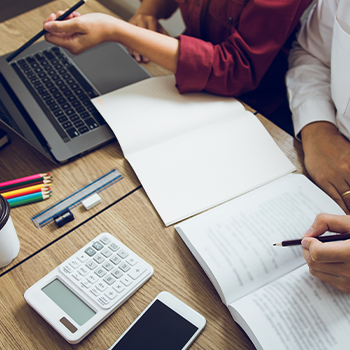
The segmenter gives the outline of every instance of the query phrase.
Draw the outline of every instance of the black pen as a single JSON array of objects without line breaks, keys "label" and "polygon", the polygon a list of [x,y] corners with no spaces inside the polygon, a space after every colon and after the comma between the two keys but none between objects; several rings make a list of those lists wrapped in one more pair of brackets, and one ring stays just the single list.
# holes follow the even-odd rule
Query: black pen
[{"label": "black pen", "polygon": [[[24,44],[18,49],[11,54],[6,58],[7,62],[9,62],[12,60],[19,54],[31,45],[46,33],[48,32],[44,29],[43,29]],[[56,19],[56,21],[60,21],[66,18],[67,17],[86,2],[88,0],[80,0],[79,2],[74,5],[64,13]]]},{"label": "black pen", "polygon": [[[341,241],[345,240],[350,239],[350,234],[345,234],[341,235],[330,235],[326,236],[312,237],[315,238],[322,242],[326,242]],[[303,239],[294,239],[296,240],[292,240],[282,241],[283,242],[273,244],[273,246],[289,246],[300,245],[302,240]]]}]

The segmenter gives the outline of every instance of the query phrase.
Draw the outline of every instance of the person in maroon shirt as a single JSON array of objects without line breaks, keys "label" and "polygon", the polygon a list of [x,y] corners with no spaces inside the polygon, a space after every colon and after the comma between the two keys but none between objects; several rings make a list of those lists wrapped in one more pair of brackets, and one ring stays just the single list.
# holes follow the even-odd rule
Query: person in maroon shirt
[{"label": "person in maroon shirt", "polygon": [[[54,44],[62,46],[76,54],[105,41],[115,41],[128,47],[138,61],[152,60],[175,74],[177,86],[180,93],[203,91],[225,96],[238,97],[264,115],[268,117],[273,115],[282,104],[287,103],[284,77],[288,67],[287,62],[288,52],[301,16],[312,0],[143,0],[140,7],[129,23],[104,14],[92,14],[81,16],[77,13],[72,14],[66,21],[52,21],[63,12],[51,14],[45,22],[44,27],[47,31],[46,40]],[[180,8],[186,28],[185,33],[177,38],[173,38],[167,35],[157,20],[170,17],[177,7]],[[279,117],[275,120],[273,121],[279,124]]]}]

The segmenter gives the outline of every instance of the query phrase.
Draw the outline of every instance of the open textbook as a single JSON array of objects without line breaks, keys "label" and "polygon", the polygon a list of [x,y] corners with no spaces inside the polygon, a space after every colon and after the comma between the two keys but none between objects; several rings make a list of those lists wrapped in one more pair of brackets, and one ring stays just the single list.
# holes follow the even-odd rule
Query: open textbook
[{"label": "open textbook", "polygon": [[150,78],[94,99],[93,102],[113,131],[119,142],[125,157],[133,168],[152,203],[165,224],[169,225],[222,203],[294,171],[295,167],[282,152],[255,115],[247,111],[241,103],[233,98],[221,97],[206,93],[193,93],[180,95],[175,85],[175,76]]},{"label": "open textbook", "polygon": [[320,212],[339,214],[345,214],[335,202],[303,175],[291,174],[284,177],[174,226],[179,234],[210,279],[224,303],[229,309],[233,318],[248,335],[258,350],[331,350],[343,350],[349,348],[350,340],[350,296],[339,291],[311,276],[302,254],[302,246],[286,247],[272,246],[284,240],[301,238]]}]

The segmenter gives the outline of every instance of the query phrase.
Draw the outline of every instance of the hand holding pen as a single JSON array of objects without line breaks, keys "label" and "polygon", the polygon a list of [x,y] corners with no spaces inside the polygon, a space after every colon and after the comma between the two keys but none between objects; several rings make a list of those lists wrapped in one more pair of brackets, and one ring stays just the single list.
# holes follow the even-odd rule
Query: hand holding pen
[{"label": "hand holding pen", "polygon": [[[310,273],[314,276],[325,282],[346,293],[350,293],[350,241],[349,237],[350,231],[350,215],[345,215],[319,214],[310,228],[305,234],[301,242],[303,249],[303,255],[309,267]],[[334,240],[327,243],[324,243],[315,238],[320,236],[328,231],[339,233],[336,237],[343,238],[342,242]]]},{"label": "hand holding pen", "polygon": [[[10,62],[22,52],[48,32],[44,29],[43,29],[33,37],[24,44],[18,49],[12,53],[6,58],[7,62]],[[80,0],[74,5],[69,9],[64,12],[59,13],[61,15],[56,17],[52,20],[60,21],[73,17],[73,15],[77,15],[74,11],[84,4],[87,0]]]}]

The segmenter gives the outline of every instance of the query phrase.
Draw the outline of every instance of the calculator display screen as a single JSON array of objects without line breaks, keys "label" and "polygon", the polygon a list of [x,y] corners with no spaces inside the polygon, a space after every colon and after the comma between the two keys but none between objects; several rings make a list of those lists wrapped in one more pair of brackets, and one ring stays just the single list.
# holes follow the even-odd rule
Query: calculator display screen
[{"label": "calculator display screen", "polygon": [[56,279],[41,289],[57,306],[58,306],[79,325],[81,326],[96,314],[96,313],[62,283],[57,279]]}]

